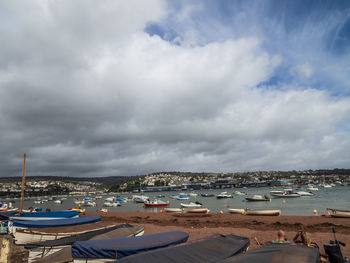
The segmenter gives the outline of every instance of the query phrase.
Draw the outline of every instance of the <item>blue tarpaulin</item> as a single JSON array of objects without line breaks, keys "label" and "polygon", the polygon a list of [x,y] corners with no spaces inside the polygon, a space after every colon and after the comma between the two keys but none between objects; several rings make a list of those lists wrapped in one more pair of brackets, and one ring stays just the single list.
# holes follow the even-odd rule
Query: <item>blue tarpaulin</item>
[{"label": "blue tarpaulin", "polygon": [[55,227],[70,226],[86,224],[93,223],[97,222],[101,220],[101,216],[89,216],[91,217],[70,218],[59,219],[47,220],[23,220],[15,219],[12,221],[14,226],[18,227],[29,228],[42,228]]},{"label": "blue tarpaulin", "polygon": [[179,231],[170,231],[172,232],[167,232],[155,234],[136,237],[109,239],[86,241],[75,242],[72,247],[72,254],[73,258],[98,258],[119,259],[131,255],[142,252],[165,247],[182,243],[187,241],[189,235],[185,232]]},{"label": "blue tarpaulin", "polygon": [[37,212],[23,213],[19,216],[24,217],[40,217],[57,218],[70,218],[75,217],[79,215],[79,212],[77,211],[59,211],[55,212]]}]

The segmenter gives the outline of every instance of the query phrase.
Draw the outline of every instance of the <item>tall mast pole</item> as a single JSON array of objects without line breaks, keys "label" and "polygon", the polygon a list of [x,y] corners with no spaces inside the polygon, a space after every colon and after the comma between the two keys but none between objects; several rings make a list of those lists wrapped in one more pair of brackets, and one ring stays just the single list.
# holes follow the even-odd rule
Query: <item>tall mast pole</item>
[{"label": "tall mast pole", "polygon": [[22,184],[21,202],[20,214],[21,212],[22,214],[23,209],[24,193],[25,179],[25,175],[26,159],[26,154],[24,154],[23,165],[23,169]]}]

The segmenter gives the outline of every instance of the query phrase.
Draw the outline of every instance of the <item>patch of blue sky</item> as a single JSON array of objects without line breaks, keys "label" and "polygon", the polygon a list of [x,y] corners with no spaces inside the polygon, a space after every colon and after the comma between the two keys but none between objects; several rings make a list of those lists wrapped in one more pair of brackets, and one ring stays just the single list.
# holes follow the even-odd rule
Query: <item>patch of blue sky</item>
[{"label": "patch of blue sky", "polygon": [[349,96],[350,90],[350,85],[349,81],[350,69],[349,63],[350,59],[350,0],[339,1],[327,0],[321,1],[311,0],[307,1],[301,0],[272,0],[268,1],[252,0],[220,0],[216,1],[210,0],[193,1],[168,1],[169,11],[168,17],[161,22],[150,24],[144,30],[151,35],[155,34],[167,41],[172,42],[176,39],[176,44],[186,44],[189,30],[192,45],[204,45],[211,42],[217,42],[244,37],[253,37],[260,40],[262,49],[271,55],[279,55],[283,61],[275,71],[271,78],[257,86],[261,88],[268,86],[297,88],[301,86],[319,89],[325,89],[334,96]]}]

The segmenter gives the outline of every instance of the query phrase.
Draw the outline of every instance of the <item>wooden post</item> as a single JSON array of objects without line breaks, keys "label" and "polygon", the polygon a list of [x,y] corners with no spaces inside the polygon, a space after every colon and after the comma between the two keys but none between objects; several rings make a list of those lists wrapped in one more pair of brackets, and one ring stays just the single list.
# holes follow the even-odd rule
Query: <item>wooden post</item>
[{"label": "wooden post", "polygon": [[22,213],[23,209],[24,194],[25,178],[25,172],[26,158],[26,154],[24,154],[23,165],[23,169],[22,184],[21,202],[20,214]]}]

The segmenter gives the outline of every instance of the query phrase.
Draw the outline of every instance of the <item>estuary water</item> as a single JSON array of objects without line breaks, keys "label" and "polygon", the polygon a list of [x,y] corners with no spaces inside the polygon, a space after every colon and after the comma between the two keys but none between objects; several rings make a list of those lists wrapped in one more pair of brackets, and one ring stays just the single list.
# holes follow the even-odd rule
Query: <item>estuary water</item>
[{"label": "estuary water", "polygon": [[[280,209],[283,215],[313,215],[315,209],[319,215],[326,214],[326,208],[333,208],[350,210],[350,186],[337,186],[330,188],[324,188],[318,185],[319,191],[313,191],[314,196],[305,196],[294,198],[272,198],[271,202],[246,202],[245,197],[250,197],[256,194],[263,195],[269,195],[270,190],[282,190],[282,188],[271,188],[267,187],[261,188],[237,188],[209,190],[191,191],[184,192],[185,194],[194,193],[199,195],[195,197],[189,196],[189,200],[176,200],[169,197],[181,193],[179,192],[148,192],[142,193],[152,199],[159,199],[170,202],[169,207],[175,207],[180,208],[180,203],[186,203],[198,201],[205,207],[210,209],[210,213],[227,213],[227,208],[271,209]],[[52,200],[38,205],[28,200],[24,201],[24,209],[31,207],[41,207],[44,211],[49,208],[53,211],[57,211],[79,206],[74,204],[74,200],[81,200],[87,196],[69,197],[63,200],[63,204],[55,204]],[[164,208],[144,208],[142,204],[129,201],[118,207],[105,207],[109,211],[124,211],[133,212],[137,211],[144,212],[159,212]],[[247,196],[240,196],[234,195],[234,198],[224,199],[218,199],[215,197],[202,197],[200,193],[207,193],[216,195],[224,191],[231,195],[235,191],[247,192]],[[97,203],[97,207],[83,207],[88,211],[93,211],[100,210],[103,206],[104,200],[108,197],[114,196],[110,194],[104,194],[101,199],[93,200]],[[119,197],[130,197],[134,194],[139,195],[138,193],[121,193]],[[20,201],[18,198],[14,206],[20,207]],[[161,198],[157,198],[158,195],[165,195]],[[299,189],[296,191],[307,191],[304,189]],[[93,195],[88,197],[94,198]],[[61,197],[57,197],[59,200]]]}]

